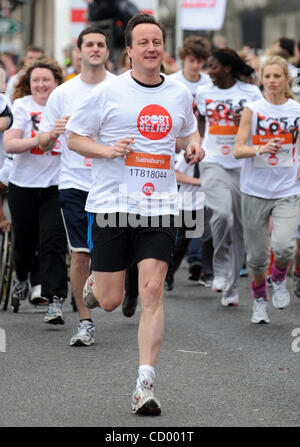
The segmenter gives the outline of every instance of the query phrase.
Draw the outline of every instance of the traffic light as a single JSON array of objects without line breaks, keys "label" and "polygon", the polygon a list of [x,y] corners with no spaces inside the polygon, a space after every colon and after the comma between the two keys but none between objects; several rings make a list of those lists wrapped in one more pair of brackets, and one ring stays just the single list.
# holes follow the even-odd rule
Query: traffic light
[{"label": "traffic light", "polygon": [[89,6],[89,21],[94,22],[105,20],[113,20],[113,29],[114,47],[119,48],[123,48],[125,44],[124,39],[124,31],[128,21],[132,17],[139,12],[139,11],[133,3],[128,0],[94,0]]},{"label": "traffic light", "polygon": [[115,5],[115,0],[94,0],[93,2],[89,4],[88,9],[88,13],[89,21],[94,22],[96,21],[112,19],[114,17]]}]

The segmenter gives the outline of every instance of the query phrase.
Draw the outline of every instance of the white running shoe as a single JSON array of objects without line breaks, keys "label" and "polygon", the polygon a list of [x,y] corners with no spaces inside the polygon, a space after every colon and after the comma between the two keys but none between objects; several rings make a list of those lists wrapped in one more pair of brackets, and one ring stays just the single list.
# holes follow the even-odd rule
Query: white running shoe
[{"label": "white running shoe", "polygon": [[95,297],[93,291],[93,286],[95,281],[94,276],[92,273],[87,279],[84,286],[83,291],[83,300],[88,309],[92,309],[98,307],[100,307],[98,302]]},{"label": "white running shoe", "polygon": [[237,293],[231,296],[226,297],[224,293],[223,292],[221,300],[221,304],[224,306],[238,306],[239,302],[239,297]]},{"label": "white running shoe", "polygon": [[84,321],[80,321],[77,332],[71,339],[70,342],[70,346],[89,346],[95,343],[94,342],[95,327],[93,322],[86,320],[82,320]]},{"label": "white running shoe", "polygon": [[290,295],[286,287],[286,279],[285,279],[281,281],[272,282],[274,293],[272,297],[272,302],[273,306],[277,309],[282,309],[286,308],[289,304],[290,302]]},{"label": "white running shoe", "polygon": [[254,299],[253,310],[253,314],[251,320],[252,323],[257,323],[255,324],[264,323],[269,323],[270,321],[266,310],[267,308],[267,301],[262,297]]},{"label": "white running shoe", "polygon": [[150,383],[144,381],[142,386],[137,389],[132,396],[132,400],[131,413],[135,414],[146,415],[159,415],[161,412],[161,406],[159,401],[154,397],[153,390],[153,384],[148,384]]},{"label": "white running shoe", "polygon": [[48,299],[44,297],[42,297],[41,292],[41,285],[39,284],[40,285],[32,286],[31,293],[29,300],[31,304],[36,305],[44,305],[48,304]]},{"label": "white running shoe", "polygon": [[216,276],[215,276],[212,283],[212,291],[215,292],[221,292],[225,289],[226,285],[226,277]]},{"label": "white running shoe", "polygon": [[17,277],[16,277],[13,283],[12,295],[12,299],[22,300],[22,301],[27,299],[29,295],[30,291],[30,283],[28,279],[24,281],[19,281]]},{"label": "white running shoe", "polygon": [[48,309],[45,315],[44,320],[45,323],[54,324],[60,324],[60,325],[64,324],[64,321],[62,311],[62,307],[61,300],[57,297],[53,297],[53,301],[49,304]]}]

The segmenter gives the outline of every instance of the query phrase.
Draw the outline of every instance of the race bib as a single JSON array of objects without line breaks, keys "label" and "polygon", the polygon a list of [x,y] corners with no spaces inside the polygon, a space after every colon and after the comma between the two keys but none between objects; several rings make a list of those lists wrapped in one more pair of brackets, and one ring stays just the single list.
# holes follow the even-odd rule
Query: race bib
[{"label": "race bib", "polygon": [[268,140],[272,139],[276,137],[280,138],[282,142],[281,145],[281,149],[275,154],[265,153],[260,155],[253,158],[253,166],[256,168],[269,168],[280,167],[284,168],[293,166],[295,162],[295,147],[293,144],[292,133],[286,133],[288,134],[274,135],[266,135],[268,136],[254,135],[252,138],[252,145],[262,145],[267,144]]},{"label": "race bib", "polygon": [[210,153],[212,153],[217,156],[227,157],[232,154],[232,151],[235,143],[236,135],[238,131],[238,126],[232,125],[234,126],[225,126],[213,125],[209,127],[209,132],[210,140],[211,144],[209,148]]},{"label": "race bib", "polygon": [[127,190],[128,194],[142,193],[145,197],[149,197],[155,194],[165,193],[169,191],[172,177],[170,168],[171,160],[171,155],[162,155],[142,153],[131,152],[126,157],[125,161],[124,182],[127,186]]}]

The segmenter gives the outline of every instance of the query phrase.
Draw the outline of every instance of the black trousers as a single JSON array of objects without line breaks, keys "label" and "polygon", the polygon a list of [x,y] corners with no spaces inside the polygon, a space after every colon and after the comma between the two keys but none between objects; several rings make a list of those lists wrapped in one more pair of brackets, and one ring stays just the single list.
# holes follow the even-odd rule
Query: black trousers
[{"label": "black trousers", "polygon": [[[203,234],[200,239],[202,250],[201,264],[201,268],[202,272],[206,275],[212,275],[213,273],[212,258],[213,260],[213,245],[209,221],[211,217],[211,210],[205,206],[204,211],[204,230]],[[187,228],[183,226],[182,228],[179,228],[177,235],[177,239],[172,262],[169,266],[166,276],[166,281],[172,283],[174,280],[174,276],[186,254],[191,239],[186,238],[186,232]]]},{"label": "black trousers", "polygon": [[49,298],[56,296],[63,298],[67,297],[68,283],[66,262],[67,242],[60,209],[58,190],[57,186],[51,186],[47,188],[30,188],[20,187],[10,183],[9,186],[8,199],[12,222],[14,242],[14,259],[16,274],[20,281],[26,280],[33,267],[34,257],[37,247],[39,256],[39,272],[42,289],[42,296]]}]

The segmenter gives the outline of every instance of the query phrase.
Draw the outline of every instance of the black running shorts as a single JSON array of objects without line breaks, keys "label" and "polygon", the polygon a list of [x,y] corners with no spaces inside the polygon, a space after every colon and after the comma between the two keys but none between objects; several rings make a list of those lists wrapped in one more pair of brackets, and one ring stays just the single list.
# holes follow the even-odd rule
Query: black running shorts
[{"label": "black running shorts", "polygon": [[124,270],[133,262],[137,263],[148,258],[152,258],[171,263],[176,240],[177,229],[174,225],[174,218],[170,215],[170,226],[166,227],[162,224],[157,227],[151,227],[149,218],[149,226],[133,228],[129,226],[125,227],[110,227],[112,226],[100,227],[97,223],[97,214],[89,214],[89,231],[90,235],[91,267],[92,271],[107,272],[112,272]]}]

